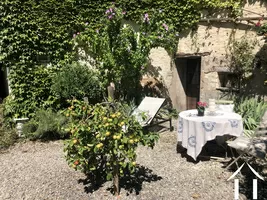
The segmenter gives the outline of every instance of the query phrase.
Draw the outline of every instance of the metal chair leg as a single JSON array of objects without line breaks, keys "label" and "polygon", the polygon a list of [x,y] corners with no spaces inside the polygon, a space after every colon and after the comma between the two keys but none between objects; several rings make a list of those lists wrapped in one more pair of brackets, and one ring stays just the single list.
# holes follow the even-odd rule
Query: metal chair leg
[{"label": "metal chair leg", "polygon": [[233,165],[235,163],[236,163],[238,168],[238,164],[236,162],[246,153],[244,152],[240,155],[235,159],[233,159],[235,160],[231,162],[225,169],[225,170],[229,169],[229,167]]}]

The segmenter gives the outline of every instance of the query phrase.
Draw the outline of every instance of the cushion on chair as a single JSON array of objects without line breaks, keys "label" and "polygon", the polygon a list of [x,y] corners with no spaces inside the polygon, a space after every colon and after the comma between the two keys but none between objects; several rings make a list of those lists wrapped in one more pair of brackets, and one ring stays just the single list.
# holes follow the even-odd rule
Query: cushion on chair
[{"label": "cushion on chair", "polygon": [[248,137],[242,136],[238,137],[235,140],[231,141],[227,141],[228,145],[229,146],[235,149],[243,151],[247,151],[249,149],[251,142],[251,141]]},{"label": "cushion on chair", "polygon": [[227,141],[228,145],[229,146],[237,150],[239,150],[243,152],[246,152],[251,155],[256,157],[264,159],[266,155],[267,147],[267,137],[263,137],[249,138],[245,136],[241,136],[232,141]]}]

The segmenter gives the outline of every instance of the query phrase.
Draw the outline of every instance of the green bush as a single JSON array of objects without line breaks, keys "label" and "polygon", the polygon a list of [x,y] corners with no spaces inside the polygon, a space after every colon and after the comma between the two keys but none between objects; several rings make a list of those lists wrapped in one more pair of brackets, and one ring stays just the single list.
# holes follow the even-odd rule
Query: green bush
[{"label": "green bush", "polygon": [[12,68],[10,72],[9,77],[11,89],[11,93],[8,97],[4,99],[4,113],[5,121],[10,122],[15,118],[27,117],[32,118],[34,117],[37,110],[40,109],[46,109],[50,107],[57,108],[57,110],[60,105],[60,103],[51,90],[51,79],[58,69],[52,67],[38,66],[26,67],[26,65],[21,65],[17,68]]},{"label": "green bush", "polygon": [[23,125],[23,135],[27,138],[32,140],[41,139],[48,139],[46,140],[52,139],[56,139],[65,138],[67,134],[64,130],[63,128],[67,123],[67,119],[61,113],[52,111],[52,109],[47,109],[49,110],[40,110],[36,113],[36,117]]},{"label": "green bush", "polygon": [[267,110],[267,102],[263,101],[264,100],[257,99],[254,97],[240,97],[235,99],[234,104],[234,111],[242,116],[244,128],[244,133],[248,136],[252,137],[254,134],[255,129],[258,127],[266,110]]},{"label": "green bush", "polygon": [[53,84],[52,85],[52,90],[59,96],[63,99],[70,99],[74,98],[81,99],[84,97],[88,97],[89,101],[89,103],[93,103],[93,104],[101,101],[102,99],[102,92],[99,79],[98,78],[97,72],[93,70],[88,68],[87,66],[79,64],[79,63],[74,62],[71,64],[67,65],[63,67],[61,71],[54,76],[52,80]]},{"label": "green bush", "polygon": [[0,104],[0,150],[4,148],[6,148],[13,144],[17,141],[18,137],[14,129],[9,129],[6,127],[4,127],[3,121],[3,106],[4,105]]}]

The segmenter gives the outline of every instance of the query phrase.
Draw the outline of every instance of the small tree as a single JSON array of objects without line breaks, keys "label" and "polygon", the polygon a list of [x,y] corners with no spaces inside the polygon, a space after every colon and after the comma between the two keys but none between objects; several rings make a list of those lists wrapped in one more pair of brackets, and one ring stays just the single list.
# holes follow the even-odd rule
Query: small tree
[{"label": "small tree", "polygon": [[173,26],[167,24],[167,23],[164,19],[164,13],[161,11],[155,11],[152,18],[147,13],[141,18],[139,26],[137,24],[135,30],[130,22],[123,20],[125,12],[113,6],[107,9],[104,17],[100,22],[97,28],[93,29],[87,25],[85,25],[84,29],[85,30],[74,35],[75,46],[79,56],[87,60],[100,71],[104,89],[110,82],[114,82],[118,91],[120,96],[130,99],[138,95],[140,87],[140,80],[145,71],[149,61],[149,53],[152,48],[160,46],[165,48],[171,55],[176,49],[178,43],[177,38],[178,34],[174,30]]},{"label": "small tree", "polygon": [[109,106],[106,106],[99,104],[92,106],[77,100],[73,100],[70,107],[65,111],[65,115],[71,118],[71,123],[68,130],[71,134],[70,139],[65,142],[66,159],[71,166],[76,169],[81,170],[86,173],[100,171],[106,173],[106,179],[108,180],[113,179],[115,195],[119,195],[119,177],[124,175],[127,172],[133,173],[136,166],[136,149],[139,143],[140,144],[152,147],[154,146],[155,142],[159,137],[157,133],[144,134],[142,128],[133,116],[129,116],[129,114],[126,110],[124,105],[118,103],[106,104]]}]

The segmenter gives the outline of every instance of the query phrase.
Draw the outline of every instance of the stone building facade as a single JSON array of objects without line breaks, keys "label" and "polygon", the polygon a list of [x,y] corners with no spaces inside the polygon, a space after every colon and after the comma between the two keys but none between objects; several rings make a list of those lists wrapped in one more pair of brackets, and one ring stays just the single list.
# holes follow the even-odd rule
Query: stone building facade
[{"label": "stone building facade", "polygon": [[[243,37],[257,41],[254,50],[255,54],[262,48],[265,42],[263,36],[258,36],[254,29],[261,16],[267,17],[267,4],[259,1],[249,1],[244,4],[243,11],[243,15],[239,20],[234,22],[227,18],[223,17],[219,20],[213,18],[208,21],[208,18],[204,19],[199,22],[197,30],[181,33],[178,47],[175,59],[171,60],[165,50],[161,48],[153,49],[150,56],[153,69],[158,71],[161,79],[166,86],[170,98],[174,107],[179,110],[184,110],[194,108],[197,101],[208,101],[209,98],[229,98],[226,94],[232,87],[227,86],[227,78],[232,77],[229,69],[230,65],[229,54],[230,45],[235,41],[239,40]],[[260,90],[262,94],[267,94],[267,86],[264,86],[263,81],[266,76],[260,72],[255,72],[259,74],[253,77],[254,81],[251,85],[252,93],[255,88],[255,80],[257,83],[257,90]],[[260,22],[262,23],[267,22],[267,19]]]}]

